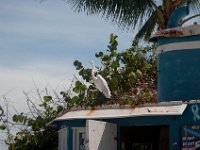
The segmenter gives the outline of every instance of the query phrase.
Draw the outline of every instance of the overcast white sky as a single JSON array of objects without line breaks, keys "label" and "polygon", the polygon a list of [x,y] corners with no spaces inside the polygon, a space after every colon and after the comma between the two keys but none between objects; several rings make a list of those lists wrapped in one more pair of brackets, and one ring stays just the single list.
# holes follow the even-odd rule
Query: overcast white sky
[{"label": "overcast white sky", "polygon": [[[88,60],[92,59],[96,61],[94,56],[95,52],[106,50],[109,40],[109,35],[112,33],[119,35],[119,46],[121,50],[130,47],[133,36],[133,33],[120,30],[110,22],[107,22],[99,16],[87,16],[83,13],[74,13],[71,7],[61,0],[49,0],[42,2],[34,0],[1,0],[0,3],[0,97],[4,95],[9,99],[9,104],[14,106],[19,112],[26,110],[26,105],[25,98],[22,91],[29,91],[35,88],[33,82],[34,81],[37,87],[41,89],[47,86],[57,90],[65,89],[72,79],[75,72],[73,65],[73,61],[77,59],[82,61],[84,64],[88,65]],[[3,104],[3,98],[1,98],[0,104]]]}]

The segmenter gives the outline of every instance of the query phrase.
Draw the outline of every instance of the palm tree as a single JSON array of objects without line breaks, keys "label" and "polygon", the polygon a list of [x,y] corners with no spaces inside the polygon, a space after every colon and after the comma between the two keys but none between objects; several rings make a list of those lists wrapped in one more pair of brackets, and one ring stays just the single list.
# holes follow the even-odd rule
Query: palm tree
[{"label": "palm tree", "polygon": [[[143,37],[146,39],[148,39],[153,31],[160,28],[165,29],[167,26],[168,20],[170,16],[175,9],[184,5],[186,5],[187,1],[188,0],[67,0],[68,3],[72,4],[73,8],[74,6],[75,11],[80,12],[84,11],[85,12],[89,15],[94,14],[100,15],[108,20],[110,20],[115,23],[120,27],[124,29],[133,29],[137,26],[139,27],[139,31],[137,33],[135,37],[139,39]],[[190,0],[190,3],[193,10],[198,10],[199,7],[200,9],[200,4],[199,0]]]}]

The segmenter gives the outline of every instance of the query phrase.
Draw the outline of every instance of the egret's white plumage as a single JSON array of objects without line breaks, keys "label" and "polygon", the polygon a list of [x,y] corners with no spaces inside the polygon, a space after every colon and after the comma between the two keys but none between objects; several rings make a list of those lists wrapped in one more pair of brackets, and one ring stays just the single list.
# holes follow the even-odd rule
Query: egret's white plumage
[{"label": "egret's white plumage", "polygon": [[96,88],[105,95],[106,98],[111,98],[111,93],[107,83],[105,79],[95,71],[95,66],[93,61],[89,61],[92,65],[92,78]]}]

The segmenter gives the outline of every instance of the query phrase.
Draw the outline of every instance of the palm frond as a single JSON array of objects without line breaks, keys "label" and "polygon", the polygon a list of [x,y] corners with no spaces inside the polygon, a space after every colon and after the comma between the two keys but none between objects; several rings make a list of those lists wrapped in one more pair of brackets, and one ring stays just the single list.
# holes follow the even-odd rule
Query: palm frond
[{"label": "palm frond", "polygon": [[148,17],[148,15],[152,13],[155,9],[153,4],[155,4],[153,0],[67,0],[67,2],[73,6],[75,10],[75,11],[79,12],[83,11],[87,13],[88,14],[99,14],[103,17],[117,24],[121,27],[135,27],[137,23],[143,21],[143,19]]},{"label": "palm frond", "polygon": [[150,37],[153,31],[155,30],[157,22],[157,14],[155,10],[149,18],[139,30],[140,31],[136,34],[135,39],[138,40],[144,37],[144,40],[149,40]]},{"label": "palm frond", "polygon": [[180,7],[187,4],[188,1],[190,1],[190,8],[191,10],[195,10],[196,12],[200,12],[200,0],[163,0],[159,1],[162,2],[160,6],[158,6],[158,1],[154,0],[64,0],[68,3],[72,5],[75,11],[80,12],[85,12],[89,15],[94,14],[100,15],[107,20],[108,20],[118,25],[120,28],[125,29],[134,29],[135,31],[135,27],[139,24],[143,27],[141,28],[136,36],[138,38],[140,38],[145,35],[148,38],[151,34],[151,32],[155,29],[155,25],[158,25],[159,27],[166,28],[167,26],[168,19],[174,10],[175,8]]}]

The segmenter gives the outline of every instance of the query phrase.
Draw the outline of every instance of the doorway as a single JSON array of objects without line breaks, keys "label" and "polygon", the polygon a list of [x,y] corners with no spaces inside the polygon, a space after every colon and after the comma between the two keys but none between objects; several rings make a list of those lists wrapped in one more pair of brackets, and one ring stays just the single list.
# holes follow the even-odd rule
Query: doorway
[{"label": "doorway", "polygon": [[169,126],[133,126],[131,127],[120,127],[120,150],[169,150]]}]

